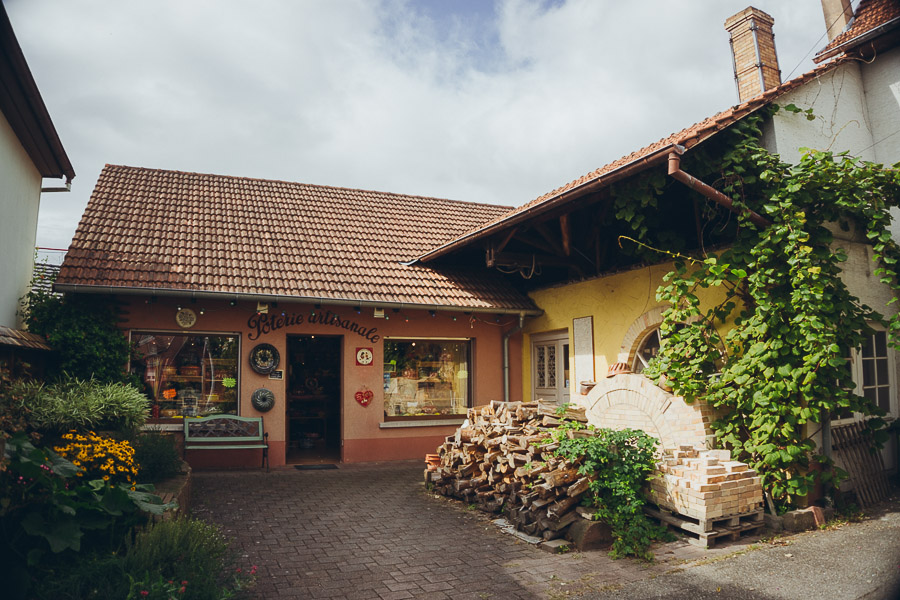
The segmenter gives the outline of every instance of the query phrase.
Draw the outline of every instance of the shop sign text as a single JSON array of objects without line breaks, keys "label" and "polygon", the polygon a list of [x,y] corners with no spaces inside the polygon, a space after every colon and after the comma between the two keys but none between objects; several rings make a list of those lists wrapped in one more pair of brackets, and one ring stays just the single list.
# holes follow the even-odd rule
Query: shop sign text
[{"label": "shop sign text", "polygon": [[350,319],[344,319],[329,310],[316,313],[305,318],[303,314],[294,313],[272,314],[254,314],[248,319],[247,326],[251,331],[248,336],[249,341],[256,340],[262,336],[286,327],[303,324],[303,323],[329,325],[355,333],[374,344],[380,340],[381,336],[376,334],[377,328],[367,328]]}]

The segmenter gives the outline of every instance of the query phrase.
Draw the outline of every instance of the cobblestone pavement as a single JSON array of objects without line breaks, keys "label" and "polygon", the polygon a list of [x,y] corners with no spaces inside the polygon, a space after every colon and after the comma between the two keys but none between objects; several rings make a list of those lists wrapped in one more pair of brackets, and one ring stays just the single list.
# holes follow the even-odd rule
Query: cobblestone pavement
[{"label": "cobblestone pavement", "polygon": [[307,598],[390,599],[414,598],[493,599],[552,599],[606,591],[667,572],[686,561],[732,553],[747,545],[747,540],[707,551],[678,541],[655,548],[657,563],[649,564],[634,560],[610,560],[603,551],[552,555],[498,530],[489,516],[424,490],[421,461],[340,465],[336,470],[301,471],[287,466],[268,473],[257,471],[194,472],[192,499],[194,515],[220,524],[237,541],[244,565],[258,564],[257,599]]}]

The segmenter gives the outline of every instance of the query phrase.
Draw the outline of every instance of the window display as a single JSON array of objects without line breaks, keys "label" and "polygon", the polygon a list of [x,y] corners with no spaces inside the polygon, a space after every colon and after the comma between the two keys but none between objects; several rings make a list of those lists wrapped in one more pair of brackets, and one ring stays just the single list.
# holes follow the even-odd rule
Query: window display
[{"label": "window display", "polygon": [[131,335],[140,359],[131,369],[141,375],[153,403],[152,413],[154,417],[182,417],[205,416],[216,414],[237,414],[238,336],[218,335],[194,335],[136,332]]},{"label": "window display", "polygon": [[423,419],[465,415],[470,404],[470,340],[396,339],[387,338],[384,343],[384,410],[386,420]]}]

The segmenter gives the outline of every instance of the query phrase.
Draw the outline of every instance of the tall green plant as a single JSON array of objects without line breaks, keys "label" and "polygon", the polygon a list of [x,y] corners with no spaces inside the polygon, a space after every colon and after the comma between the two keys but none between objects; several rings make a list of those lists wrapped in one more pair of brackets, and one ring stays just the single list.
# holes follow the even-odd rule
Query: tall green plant
[{"label": "tall green plant", "polygon": [[114,299],[110,297],[74,294],[59,296],[46,291],[46,286],[33,286],[22,302],[22,312],[27,327],[30,332],[44,336],[54,351],[56,359],[55,369],[83,379],[94,378],[103,382],[127,382],[137,383],[136,379],[125,372],[133,353],[131,345],[118,327],[119,310]]},{"label": "tall green plant", "polygon": [[[890,169],[842,154],[804,149],[800,163],[790,166],[759,145],[761,116],[751,116],[731,128],[732,146],[717,165],[726,191],[738,209],[753,209],[771,221],[771,227],[758,228],[742,213],[734,242],[726,249],[697,258],[680,257],[656,294],[659,300],[669,303],[662,326],[666,342],[647,374],[658,379],[664,377],[675,392],[690,401],[705,400],[722,413],[713,426],[720,441],[760,473],[765,489],[781,507],[791,506],[810,491],[817,478],[832,484],[831,462],[817,452],[812,436],[831,413],[854,411],[871,418],[866,422],[873,431],[884,426],[877,405],[855,394],[846,354],[872,332],[867,322],[880,322],[889,328],[892,345],[897,343],[900,321],[897,315],[887,319],[852,295],[840,275],[848,255],[833,233],[837,226],[849,234],[862,231],[873,252],[875,272],[883,284],[898,292],[897,266],[900,250],[889,234],[890,208],[900,205],[900,164]],[[725,300],[711,308],[701,306],[697,292],[703,288],[724,288]],[[716,326],[732,326],[722,338],[716,332]],[[710,377],[716,360],[722,373]],[[811,114],[789,105],[788,112]],[[815,463],[825,467],[822,476]]]},{"label": "tall green plant", "polygon": [[647,517],[643,510],[646,503],[645,488],[654,471],[656,462],[654,455],[658,440],[639,430],[626,429],[621,431],[588,426],[589,436],[568,436],[571,430],[584,428],[582,423],[566,421],[554,433],[554,441],[560,445],[554,453],[577,465],[579,473],[591,477],[589,491],[584,502],[595,510],[595,518],[609,525],[614,539],[610,553],[611,557],[618,558],[630,555],[652,561],[653,555],[649,548],[652,541],[665,538],[665,530]]},{"label": "tall green plant", "polygon": [[148,399],[144,394],[130,385],[119,383],[101,383],[93,379],[83,380],[65,375],[61,380],[48,384],[37,382],[16,382],[10,385],[9,395],[21,410],[28,410],[26,420],[31,428],[48,433],[61,434],[74,429],[79,431],[96,430],[107,430],[131,433],[144,424],[148,415]]}]

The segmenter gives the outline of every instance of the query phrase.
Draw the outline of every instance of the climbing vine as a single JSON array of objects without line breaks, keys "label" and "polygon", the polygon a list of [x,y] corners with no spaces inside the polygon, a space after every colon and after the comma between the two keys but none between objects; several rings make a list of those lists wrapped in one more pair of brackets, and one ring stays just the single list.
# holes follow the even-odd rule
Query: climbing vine
[{"label": "climbing vine", "polygon": [[[666,342],[646,373],[689,401],[703,400],[719,410],[713,426],[719,441],[760,473],[766,493],[783,509],[810,491],[817,480],[832,485],[837,471],[817,449],[813,438],[829,415],[854,411],[866,416],[869,428],[876,431],[883,427],[882,412],[874,403],[854,393],[848,350],[861,347],[873,321],[886,327],[893,346],[900,340],[900,317],[886,318],[851,294],[840,274],[848,257],[845,239],[870,245],[875,275],[897,295],[900,249],[891,237],[889,208],[900,205],[900,165],[887,169],[845,154],[803,149],[800,163],[791,166],[764,149],[759,142],[763,116],[751,115],[728,130],[730,149],[714,164],[719,173],[718,187],[732,198],[739,211],[754,210],[772,223],[764,229],[751,224],[745,211],[737,216],[733,242],[723,249],[693,257],[677,254],[673,271],[667,274],[656,298],[669,304],[661,328]],[[697,292],[705,287],[722,289],[722,301],[713,307],[702,305]],[[781,109],[795,114],[792,118],[812,117],[811,113],[790,105]]]}]

